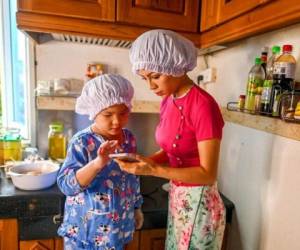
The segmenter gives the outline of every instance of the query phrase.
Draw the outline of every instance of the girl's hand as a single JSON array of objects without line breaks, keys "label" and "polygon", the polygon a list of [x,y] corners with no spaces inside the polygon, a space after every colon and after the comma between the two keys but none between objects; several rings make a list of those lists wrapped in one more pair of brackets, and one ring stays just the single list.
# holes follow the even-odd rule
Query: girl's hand
[{"label": "girl's hand", "polygon": [[120,147],[117,140],[109,140],[111,141],[106,141],[100,145],[99,150],[98,148],[97,155],[98,155],[96,159],[95,159],[100,165],[104,165],[110,160],[109,155],[109,154],[114,153],[116,149]]},{"label": "girl's hand", "polygon": [[135,228],[137,229],[141,229],[144,221],[144,216],[142,211],[139,207],[139,209],[135,209],[134,213],[135,223]]},{"label": "girl's hand", "polygon": [[134,162],[132,163],[123,161],[119,159],[114,159],[119,165],[122,170],[132,174],[139,175],[152,175],[155,170],[155,167],[156,165],[154,161],[148,158],[140,156],[141,155],[136,155],[136,159],[140,161],[138,162]]}]

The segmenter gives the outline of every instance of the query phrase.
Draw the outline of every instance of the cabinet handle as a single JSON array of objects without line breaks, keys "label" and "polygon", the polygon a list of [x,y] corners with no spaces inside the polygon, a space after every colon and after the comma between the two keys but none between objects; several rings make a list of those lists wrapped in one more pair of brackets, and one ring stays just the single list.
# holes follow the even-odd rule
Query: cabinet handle
[{"label": "cabinet handle", "polygon": [[61,214],[57,214],[53,216],[53,222],[54,224],[58,224],[62,223],[63,216]]}]

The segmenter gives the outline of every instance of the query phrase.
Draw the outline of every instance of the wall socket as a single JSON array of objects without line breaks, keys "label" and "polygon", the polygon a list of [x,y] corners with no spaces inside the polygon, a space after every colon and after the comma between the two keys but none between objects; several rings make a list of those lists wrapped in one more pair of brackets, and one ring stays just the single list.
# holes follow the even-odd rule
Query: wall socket
[{"label": "wall socket", "polygon": [[197,78],[198,85],[199,84],[205,84],[213,82],[216,82],[216,68],[208,68],[204,70],[200,72],[200,73]]}]

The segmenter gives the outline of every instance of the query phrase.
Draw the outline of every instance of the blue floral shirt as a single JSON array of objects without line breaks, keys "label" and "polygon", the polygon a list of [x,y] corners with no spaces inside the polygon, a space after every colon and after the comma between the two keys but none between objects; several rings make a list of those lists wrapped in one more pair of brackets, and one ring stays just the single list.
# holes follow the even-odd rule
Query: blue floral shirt
[{"label": "blue floral shirt", "polygon": [[[58,174],[57,182],[60,189],[66,196],[64,216],[64,220],[58,231],[59,236],[67,237],[75,242],[78,248],[95,249],[123,249],[123,245],[129,242],[132,238],[135,229],[134,214],[134,209],[141,207],[142,201],[142,197],[140,193],[140,185],[138,177],[120,170],[118,164],[114,161],[110,161],[98,174],[88,187],[81,187],[78,182],[75,175],[77,170],[84,166],[97,157],[97,150],[104,141],[103,137],[92,132],[90,126],[74,135],[69,145],[66,159]],[[136,152],[136,142],[134,137],[128,129],[122,129],[126,140],[121,146],[125,152]]]}]

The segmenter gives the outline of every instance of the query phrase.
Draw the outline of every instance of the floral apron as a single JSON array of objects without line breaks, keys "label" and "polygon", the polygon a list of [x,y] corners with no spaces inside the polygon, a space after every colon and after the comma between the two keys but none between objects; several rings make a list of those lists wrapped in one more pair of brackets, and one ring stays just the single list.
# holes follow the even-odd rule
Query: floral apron
[{"label": "floral apron", "polygon": [[165,248],[167,250],[219,250],[221,249],[225,225],[225,211],[223,202],[218,192],[217,185],[209,186],[178,186],[170,181],[169,202],[169,208],[166,243]]}]

